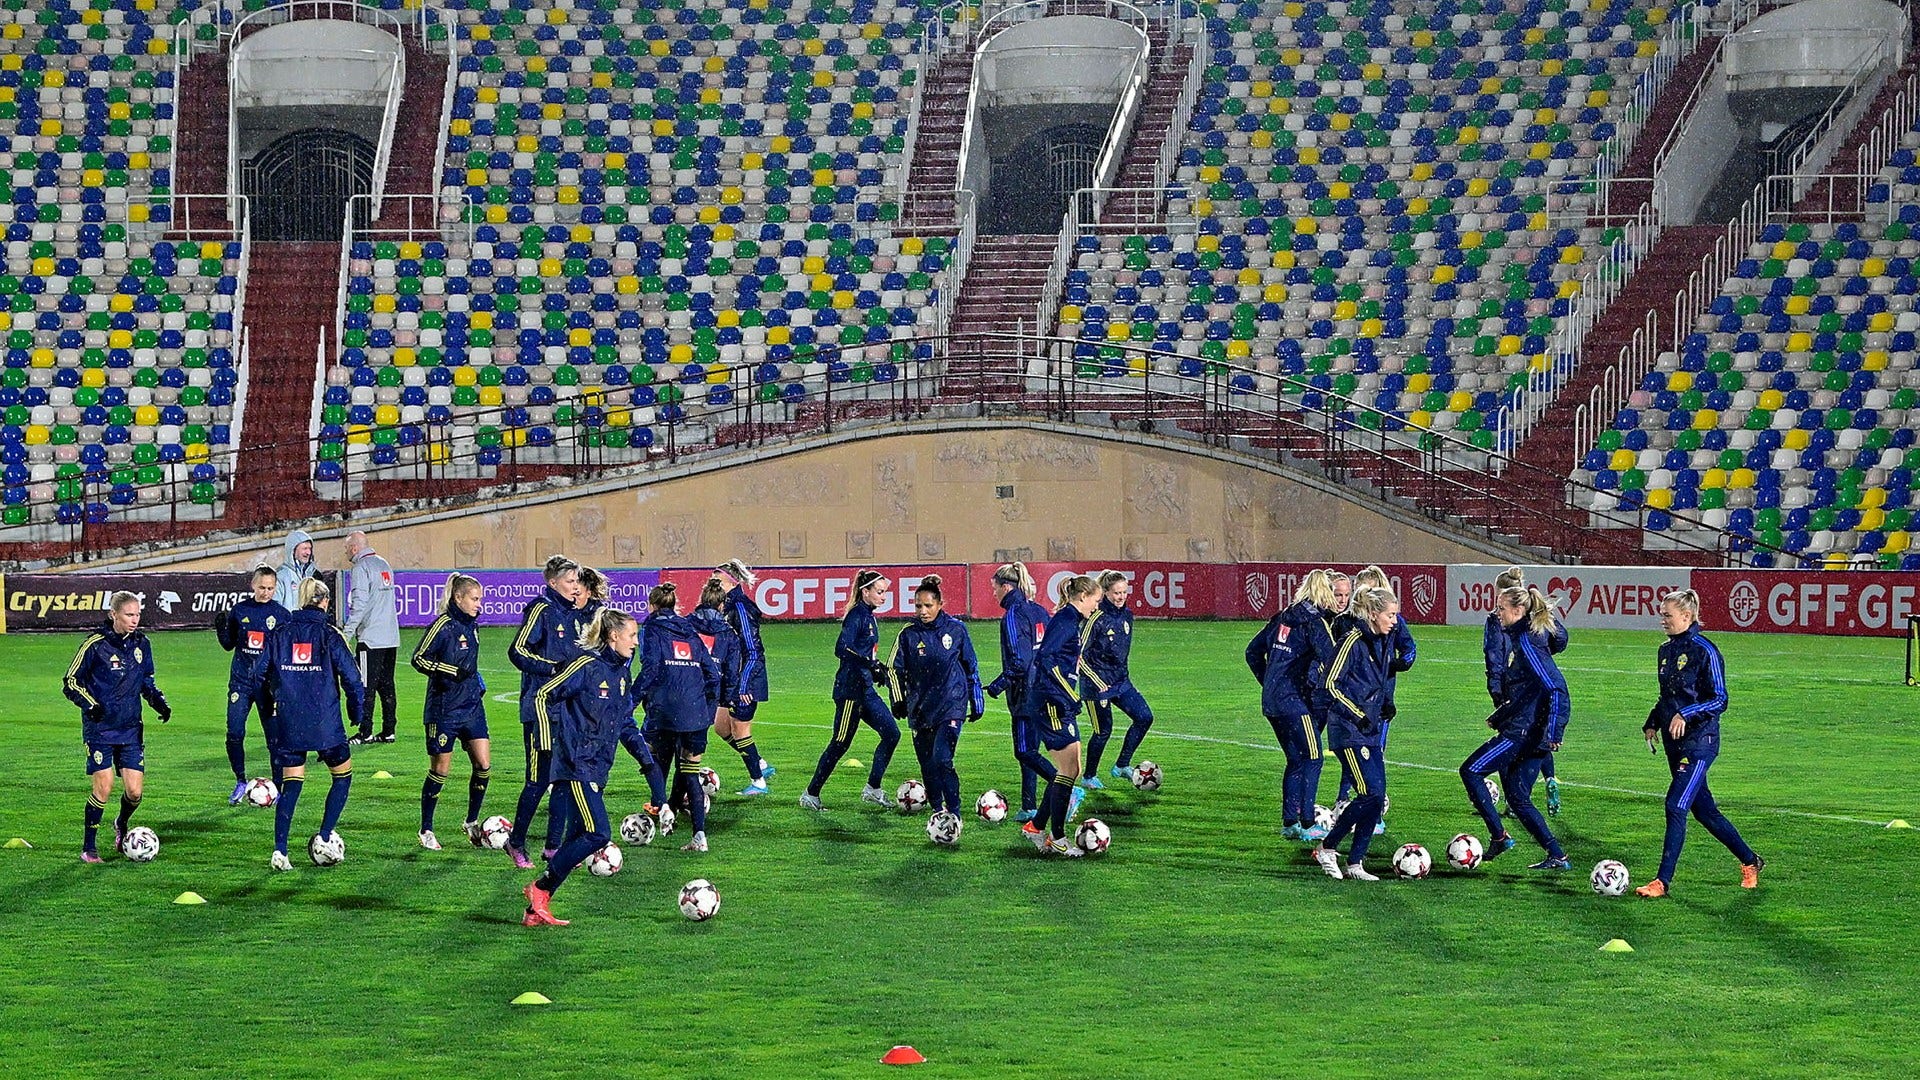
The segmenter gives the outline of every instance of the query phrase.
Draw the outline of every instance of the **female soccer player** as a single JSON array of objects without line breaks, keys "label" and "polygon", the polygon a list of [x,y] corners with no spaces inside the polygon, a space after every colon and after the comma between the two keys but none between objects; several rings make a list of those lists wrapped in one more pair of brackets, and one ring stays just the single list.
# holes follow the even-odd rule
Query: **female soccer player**
[{"label": "female soccer player", "polygon": [[1329,620],[1334,616],[1347,613],[1354,588],[1354,581],[1344,572],[1328,569],[1328,578],[1333,597],[1333,603]]},{"label": "female soccer player", "polygon": [[714,722],[715,732],[740,754],[750,777],[750,785],[742,794],[766,794],[765,780],[771,778],[777,771],[762,758],[753,737],[751,723],[759,704],[770,698],[766,657],[760,631],[761,611],[746,591],[756,583],[756,575],[738,558],[729,560],[714,571],[729,587],[725,595],[724,616],[737,637],[741,653],[741,664],[733,694],[726,701],[726,714]]},{"label": "female soccer player", "polygon": [[[518,799],[507,850],[517,868],[532,868],[532,862],[525,850],[527,832],[551,783],[552,731],[537,715],[534,698],[537,690],[575,656],[577,633],[576,605],[579,599],[578,564],[562,555],[549,556],[543,571],[545,587],[542,595],[524,606],[521,625],[508,650],[508,658],[521,673],[520,712],[527,765],[526,779]],[[545,853],[558,847],[566,823],[549,815]]]},{"label": "female soccer player", "polygon": [[447,580],[442,613],[419,640],[410,660],[414,668],[429,679],[423,709],[429,766],[421,794],[420,846],[429,850],[441,850],[433,829],[438,800],[448,778],[454,744],[463,745],[472,764],[464,829],[472,845],[481,847],[480,810],[490,779],[490,743],[485,710],[486,684],[479,670],[479,638],[477,622],[484,590],[477,578],[455,572]]},{"label": "female soccer player", "polygon": [[[713,717],[716,733],[734,718],[728,705],[738,703],[740,680],[745,664],[745,657],[740,638],[726,617],[729,588],[722,576],[715,575],[707,580],[701,591],[698,605],[688,617],[720,668],[721,680],[719,704]],[[738,793],[750,797],[768,794],[765,772],[759,778],[753,779]],[[754,756],[758,760],[757,749]]]},{"label": "female soccer player", "polygon": [[963,721],[977,720],[985,711],[976,655],[964,623],[945,612],[938,574],[923,577],[914,594],[915,619],[899,633],[890,661],[902,699],[897,713],[908,722],[933,812],[961,813],[959,781],[954,756]]},{"label": "female soccer player", "polygon": [[300,606],[280,628],[269,634],[263,652],[249,671],[242,690],[250,694],[270,686],[275,703],[274,764],[280,768],[283,778],[276,807],[275,848],[269,864],[276,871],[292,870],[286,851],[291,822],[303,785],[307,754],[315,751],[332,774],[319,836],[331,840],[349,795],[352,766],[340,696],[344,690],[349,718],[357,727],[366,721],[366,695],[355,657],[343,634],[330,620],[327,610],[331,597],[329,588],[316,577],[300,582]]},{"label": "female soccer player", "polygon": [[236,782],[228,803],[237,806],[243,798],[248,777],[245,762],[246,721],[249,713],[257,708],[271,759],[272,698],[264,693],[257,699],[240,695],[238,685],[263,649],[267,634],[285,622],[291,614],[273,599],[277,582],[275,570],[263,565],[253,571],[250,584],[251,596],[235,604],[231,610],[215,619],[216,636],[222,648],[234,654],[230,664],[227,716],[226,752]]},{"label": "female soccer player", "polygon": [[[1410,669],[1417,658],[1416,645],[1404,617],[1397,617],[1392,637],[1392,653],[1382,710],[1382,726],[1379,750],[1384,754],[1389,724],[1397,714],[1395,695],[1398,674]],[[1353,582],[1356,589],[1369,587],[1392,591],[1390,582],[1384,570],[1376,565],[1370,565],[1354,575]],[[1353,776],[1343,768],[1338,797],[1341,802],[1348,800],[1353,786]],[[1383,819],[1374,826],[1374,835],[1381,835],[1386,831]]]},{"label": "female soccer player", "polygon": [[550,912],[551,898],[578,865],[611,842],[612,835],[604,803],[604,793],[621,730],[632,715],[634,701],[629,669],[640,634],[634,618],[615,608],[603,608],[581,634],[578,654],[535,691],[537,706],[554,728],[553,800],[568,807],[549,810],[552,817],[567,823],[565,842],[548,859],[545,872],[525,887],[524,926],[568,925]]},{"label": "female soccer player", "polygon": [[644,735],[656,760],[676,762],[678,798],[684,798],[692,817],[693,837],[682,850],[700,852],[708,851],[706,832],[707,801],[698,775],[721,692],[721,671],[692,622],[677,614],[677,589],[671,581],[655,586],[649,593],[649,614],[645,624],[641,675],[634,681],[634,697],[645,709]]},{"label": "female soccer player", "polygon": [[[1483,631],[1483,649],[1485,657],[1488,690],[1496,708],[1503,702],[1500,696],[1507,651],[1505,637],[1497,610],[1487,616]],[[1554,755],[1548,752],[1544,758],[1541,771],[1545,779],[1548,815],[1557,815],[1562,804]],[[1556,613],[1546,638],[1550,655],[1557,655],[1565,650],[1569,641],[1567,629]],[[1520,567],[1514,566],[1502,571],[1495,579],[1496,596],[1509,588],[1526,586],[1525,573]]]},{"label": "female soccer player", "polygon": [[130,819],[144,795],[144,744],[141,700],[150,704],[163,724],[171,719],[171,708],[157,686],[151,644],[139,628],[143,602],[133,593],[122,591],[110,595],[108,624],[85,639],[66,672],[62,686],[66,696],[80,708],[91,790],[87,801],[81,861],[98,864],[97,835],[116,772],[121,777],[122,797],[115,823],[115,850],[121,849]]},{"label": "female soccer player", "polygon": [[1035,735],[1050,754],[1056,771],[1034,820],[1023,825],[1023,831],[1042,851],[1067,856],[1084,855],[1082,850],[1065,838],[1065,826],[1077,807],[1074,797],[1081,766],[1081,744],[1077,723],[1080,701],[1079,677],[1084,634],[1091,626],[1089,619],[1099,603],[1099,589],[1093,579],[1082,574],[1062,581],[1059,594],[1060,605],[1049,621],[1034,661],[1034,674],[1029,685],[1029,710],[1034,716]]},{"label": "female soccer player", "polygon": [[1034,655],[1044,635],[1049,615],[1043,606],[1032,599],[1037,589],[1024,563],[1016,562],[999,566],[990,578],[994,593],[1003,610],[1000,626],[1001,673],[984,689],[988,696],[1006,695],[1011,718],[1014,753],[1022,768],[1022,808],[1015,821],[1027,824],[1036,818],[1039,783],[1052,783],[1056,769],[1039,747],[1034,717],[1029,710],[1029,687]]},{"label": "female soccer player", "polygon": [[1684,844],[1689,812],[1741,862],[1741,887],[1756,888],[1765,862],[1748,845],[1718,807],[1708,787],[1707,774],[1720,749],[1720,721],[1728,704],[1722,657],[1716,646],[1700,632],[1698,595],[1691,589],[1668,594],[1660,604],[1660,622],[1668,637],[1658,651],[1659,698],[1643,727],[1650,752],[1656,747],[1656,735],[1665,749],[1672,777],[1665,801],[1666,824],[1663,854],[1658,875],[1635,892],[1650,899],[1667,895]]},{"label": "female soccer player", "polygon": [[886,595],[887,583],[880,572],[864,568],[855,575],[854,595],[845,612],[835,651],[838,666],[832,691],[835,715],[833,734],[799,803],[805,809],[822,810],[820,795],[837,764],[850,748],[858,723],[863,722],[879,735],[861,800],[886,808],[895,805],[881,785],[900,736],[898,725],[875,686],[888,680],[890,667],[877,659],[879,632],[875,611]]},{"label": "female soccer player", "polygon": [[1261,707],[1286,757],[1283,779],[1283,837],[1304,842],[1321,840],[1326,832],[1313,821],[1321,755],[1320,730],[1315,718],[1315,699],[1324,681],[1324,667],[1334,652],[1326,617],[1335,600],[1328,572],[1317,568],[1305,575],[1295,593],[1292,604],[1272,617],[1246,648],[1246,663],[1262,687]]},{"label": "female soccer player", "polygon": [[[1335,623],[1337,647],[1322,684],[1330,702],[1329,743],[1352,782],[1354,794],[1314,853],[1314,858],[1330,877],[1369,881],[1378,880],[1362,865],[1384,806],[1386,790],[1384,747],[1386,728],[1385,708],[1393,668],[1395,628],[1399,621],[1399,603],[1386,588],[1362,585],[1352,596],[1349,612]],[[1343,874],[1338,855],[1338,845],[1350,832],[1353,838]]]},{"label": "female soccer player", "polygon": [[1098,775],[1099,762],[1113,730],[1113,712],[1116,705],[1131,721],[1110,775],[1116,778],[1130,778],[1132,757],[1154,720],[1151,708],[1131,682],[1129,662],[1134,615],[1128,606],[1132,584],[1123,572],[1108,570],[1096,579],[1102,594],[1087,643],[1082,673],[1093,688],[1091,706],[1096,728],[1088,742],[1083,787],[1097,790],[1104,786]]},{"label": "female soccer player", "polygon": [[1486,824],[1491,838],[1484,853],[1489,862],[1515,845],[1503,826],[1484,778],[1496,772],[1501,774],[1509,807],[1549,856],[1529,869],[1558,870],[1570,866],[1564,852],[1532,800],[1532,788],[1547,753],[1558,751],[1570,711],[1567,686],[1551,655],[1548,640],[1554,621],[1549,602],[1536,588],[1511,587],[1501,592],[1496,611],[1502,623],[1506,651],[1499,706],[1487,722],[1497,734],[1470,755],[1459,769],[1470,798]]}]

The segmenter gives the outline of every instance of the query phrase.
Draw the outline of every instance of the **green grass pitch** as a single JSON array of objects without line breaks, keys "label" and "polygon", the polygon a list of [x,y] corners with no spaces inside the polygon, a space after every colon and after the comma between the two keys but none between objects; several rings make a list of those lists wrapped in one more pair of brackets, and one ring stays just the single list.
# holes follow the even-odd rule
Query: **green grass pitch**
[{"label": "green grass pitch", "polygon": [[[889,1045],[917,1045],[926,1076],[1633,1075],[1720,1076],[1915,1075],[1915,832],[1883,828],[1893,818],[1920,819],[1920,740],[1898,640],[1721,635],[1734,702],[1713,789],[1770,868],[1758,892],[1739,890],[1736,862],[1696,825],[1670,900],[1602,899],[1588,889],[1586,868],[1619,857],[1641,883],[1658,863],[1665,769],[1641,742],[1658,633],[1579,631],[1565,656],[1575,713],[1560,763],[1567,803],[1554,824],[1577,866],[1571,874],[1529,874],[1530,841],[1493,867],[1414,882],[1331,882],[1277,832],[1280,759],[1241,656],[1253,624],[1140,623],[1134,670],[1159,719],[1143,750],[1167,775],[1159,794],[1110,789],[1087,804],[1113,828],[1113,850],[1101,859],[1042,861],[1009,825],[970,821],[958,849],[935,849],[916,820],[858,803],[861,770],[841,766],[818,817],[794,806],[828,732],[832,626],[770,626],[774,695],[755,727],[764,755],[780,767],[771,799],[720,798],[705,857],[679,852],[684,834],[628,854],[617,878],[574,877],[555,904],[571,928],[522,929],[518,888],[529,878],[496,852],[416,847],[421,681],[402,665],[402,741],[358,752],[343,866],[270,874],[271,813],[230,807],[222,741],[226,659],[209,635],[158,634],[154,646],[175,722],[148,725],[149,793],[136,821],[157,829],[165,849],[152,865],[77,862],[85,786],[76,715],[57,690],[76,637],[0,637],[0,665],[13,674],[0,742],[0,837],[30,838],[33,850],[0,850],[0,1066],[37,1076],[451,1075],[876,1076]],[[1454,831],[1481,831],[1452,770],[1485,733],[1478,629],[1419,628],[1420,664],[1401,680],[1389,775],[1393,808],[1371,864],[1382,874],[1395,845],[1419,840],[1438,856]],[[963,796],[1018,789],[1002,704],[960,741]],[[488,812],[510,813],[522,772],[514,705],[499,699],[490,708],[498,752]],[[697,876],[716,882],[725,907],[709,924],[685,922],[673,904],[678,886]],[[458,838],[467,765],[459,756],[441,810],[441,836]],[[608,801],[616,819],[644,800],[644,788],[623,756]],[[485,672],[497,692],[516,685],[494,629]],[[709,756],[731,791],[745,779],[737,758],[719,743]],[[325,783],[301,800],[295,838],[316,829]],[[918,772],[904,740],[888,785]],[[554,999],[544,1009],[508,1006],[525,989]],[[973,627],[983,658],[995,655],[994,627]],[[1595,951],[1616,936],[1632,943],[1632,955]],[[181,890],[198,890],[207,906],[171,905]],[[851,756],[869,761],[873,738],[861,735]]]}]

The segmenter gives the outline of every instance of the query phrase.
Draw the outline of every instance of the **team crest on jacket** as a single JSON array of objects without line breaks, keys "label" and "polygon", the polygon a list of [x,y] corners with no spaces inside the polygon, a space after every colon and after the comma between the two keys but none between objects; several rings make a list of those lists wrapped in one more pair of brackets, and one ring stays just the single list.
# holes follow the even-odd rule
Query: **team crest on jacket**
[{"label": "team crest on jacket", "polygon": [[941,639],[943,648],[951,649],[953,645],[953,640],[951,634],[943,634],[942,639]]},{"label": "team crest on jacket", "polygon": [[459,635],[457,639],[458,648],[463,651],[467,650],[469,647],[467,638],[463,635]]},{"label": "team crest on jacket", "polygon": [[674,656],[675,660],[691,660],[692,656],[691,651],[691,642],[675,641],[672,643]]},{"label": "team crest on jacket", "polygon": [[1360,755],[1363,760],[1370,760],[1370,747],[1360,747]]},{"label": "team crest on jacket", "polygon": [[598,697],[602,699],[606,699],[610,697],[611,690],[607,682],[603,681],[598,686]]},{"label": "team crest on jacket", "polygon": [[109,654],[109,665],[112,670],[118,672],[122,667],[122,662],[120,658],[117,654]]},{"label": "team crest on jacket", "polygon": [[1676,670],[1683,671],[1687,663],[1688,657],[1683,654],[1676,658]]},{"label": "team crest on jacket", "polygon": [[139,663],[143,662],[143,649],[136,647],[133,654],[135,662]]},{"label": "team crest on jacket", "polygon": [[271,630],[275,628],[277,624],[277,617],[269,615],[266,620],[266,625],[269,630]]},{"label": "team crest on jacket", "polygon": [[230,703],[236,703],[240,700],[240,696],[238,692],[231,692],[229,698]]},{"label": "team crest on jacket", "polygon": [[302,643],[296,642],[291,645],[291,661],[296,664],[310,664],[312,660],[312,647],[310,643]]}]

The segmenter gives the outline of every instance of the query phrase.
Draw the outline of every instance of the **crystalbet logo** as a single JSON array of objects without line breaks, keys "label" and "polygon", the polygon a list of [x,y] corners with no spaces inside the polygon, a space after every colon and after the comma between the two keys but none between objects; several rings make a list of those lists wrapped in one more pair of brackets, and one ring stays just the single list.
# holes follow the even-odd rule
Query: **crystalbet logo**
[{"label": "crystalbet logo", "polygon": [[[113,590],[37,594],[20,591],[9,591],[7,595],[8,611],[33,613],[43,619],[53,612],[106,612]],[[182,600],[181,595],[171,590],[162,590],[153,603],[170,615]],[[146,593],[135,592],[144,605],[149,598]]]}]

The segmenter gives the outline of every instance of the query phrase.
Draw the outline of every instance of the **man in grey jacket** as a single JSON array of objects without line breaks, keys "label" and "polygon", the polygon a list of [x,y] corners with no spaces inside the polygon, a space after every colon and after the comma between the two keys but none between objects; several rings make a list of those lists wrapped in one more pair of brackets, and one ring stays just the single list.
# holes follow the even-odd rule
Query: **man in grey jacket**
[{"label": "man in grey jacket", "polygon": [[346,536],[345,547],[351,565],[344,628],[349,639],[354,640],[367,696],[379,698],[383,722],[379,736],[373,735],[370,706],[363,713],[363,726],[349,743],[359,745],[372,742],[391,743],[395,741],[397,697],[394,678],[397,652],[400,641],[393,571],[385,559],[373,551],[365,532],[355,531]]},{"label": "man in grey jacket", "polygon": [[276,588],[273,599],[289,612],[300,610],[298,591],[301,582],[318,574],[313,540],[306,531],[294,529],[285,538],[283,557],[277,569]]}]

